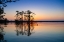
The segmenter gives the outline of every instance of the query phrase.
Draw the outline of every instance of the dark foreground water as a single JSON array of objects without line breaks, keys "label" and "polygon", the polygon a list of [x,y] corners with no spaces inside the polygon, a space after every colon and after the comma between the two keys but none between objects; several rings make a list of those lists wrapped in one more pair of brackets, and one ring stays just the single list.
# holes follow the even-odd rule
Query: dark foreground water
[{"label": "dark foreground water", "polygon": [[0,42],[64,42],[64,22],[38,22],[28,23],[24,22],[26,23],[15,23],[17,24],[13,23],[9,23],[4,25],[5,24],[0,24]]}]

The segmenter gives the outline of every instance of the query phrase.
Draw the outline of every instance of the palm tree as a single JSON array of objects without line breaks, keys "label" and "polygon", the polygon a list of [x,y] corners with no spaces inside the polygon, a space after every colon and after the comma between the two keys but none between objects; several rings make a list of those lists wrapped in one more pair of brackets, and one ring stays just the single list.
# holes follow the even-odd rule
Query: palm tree
[{"label": "palm tree", "polygon": [[[25,17],[27,17],[26,21],[28,18],[28,21],[31,21],[31,17],[33,17],[31,14],[35,14],[29,10],[28,10],[24,13],[28,15],[25,15]],[[35,18],[33,18],[33,19],[34,19]]]},{"label": "palm tree", "polygon": [[23,17],[24,11],[22,11],[21,13],[20,11],[21,18],[20,18],[23,22]]},{"label": "palm tree", "polygon": [[19,18],[19,11],[15,11],[18,13],[14,16],[16,16],[16,20],[20,19]]},{"label": "palm tree", "polygon": [[[3,18],[5,15],[1,15],[4,13],[5,14],[4,11],[4,7],[8,6],[5,4],[9,2],[15,2],[19,0],[0,0],[0,5],[3,5],[1,6],[0,7],[0,20],[5,18]],[[5,19],[5,20],[6,20],[7,19]]]},{"label": "palm tree", "polygon": [[[23,21],[23,17],[24,11],[21,12],[17,11],[15,12],[17,12],[16,17],[17,20],[22,21]],[[21,16],[21,17],[20,18],[20,16]]]},{"label": "palm tree", "polygon": [[4,17],[6,15],[2,15],[3,13],[6,14],[4,12],[4,8],[0,6],[0,20],[4,18]]}]

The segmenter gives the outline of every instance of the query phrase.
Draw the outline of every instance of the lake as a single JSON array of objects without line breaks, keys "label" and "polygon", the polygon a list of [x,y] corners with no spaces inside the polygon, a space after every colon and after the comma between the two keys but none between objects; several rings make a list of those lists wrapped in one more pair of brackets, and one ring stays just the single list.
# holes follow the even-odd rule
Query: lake
[{"label": "lake", "polygon": [[12,23],[6,23],[8,24],[1,23],[0,26],[0,42],[64,42],[64,22],[26,22],[20,23],[16,23],[10,22]]}]

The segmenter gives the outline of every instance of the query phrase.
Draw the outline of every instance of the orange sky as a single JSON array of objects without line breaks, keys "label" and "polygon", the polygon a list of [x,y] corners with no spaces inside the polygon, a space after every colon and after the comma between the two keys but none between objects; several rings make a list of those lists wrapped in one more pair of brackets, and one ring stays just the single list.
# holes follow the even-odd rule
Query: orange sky
[{"label": "orange sky", "polygon": [[[43,21],[48,20],[63,20],[64,18],[64,14],[59,13],[61,12],[57,13],[58,12],[54,13],[52,11],[52,13],[40,12],[36,11],[35,14],[37,15],[34,15],[34,20],[45,20]],[[6,16],[4,16],[10,20],[14,20],[16,17],[15,16],[16,12],[10,13],[12,12],[7,12]],[[53,14],[53,15],[52,16],[52,14]]]}]

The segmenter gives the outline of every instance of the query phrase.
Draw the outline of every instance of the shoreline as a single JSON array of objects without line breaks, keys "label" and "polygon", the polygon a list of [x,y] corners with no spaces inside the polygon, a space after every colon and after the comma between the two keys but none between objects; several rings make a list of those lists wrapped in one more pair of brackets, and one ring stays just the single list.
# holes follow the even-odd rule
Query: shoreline
[{"label": "shoreline", "polygon": [[64,21],[0,21],[0,23],[4,22],[2,23],[9,22],[64,22]]}]

